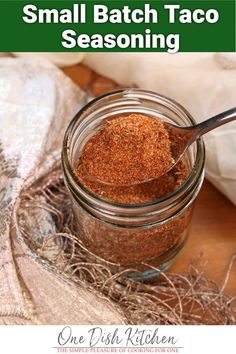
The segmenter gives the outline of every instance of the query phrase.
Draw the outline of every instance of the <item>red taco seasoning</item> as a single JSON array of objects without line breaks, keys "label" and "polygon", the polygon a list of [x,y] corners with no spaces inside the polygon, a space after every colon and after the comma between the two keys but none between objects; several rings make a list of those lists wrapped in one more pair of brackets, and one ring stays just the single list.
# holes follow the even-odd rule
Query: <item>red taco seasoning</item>
[{"label": "red taco seasoning", "polygon": [[138,204],[151,202],[164,197],[174,192],[184,182],[187,177],[189,172],[187,166],[181,160],[173,169],[163,176],[155,180],[145,183],[138,184],[130,186],[115,186],[105,185],[102,183],[91,181],[90,176],[87,175],[81,163],[78,166],[75,172],[78,177],[83,185],[89,190],[95,194],[105,199],[109,200],[113,202],[129,204]]},{"label": "red taco seasoning", "polygon": [[82,154],[81,161],[86,172],[92,177],[99,181],[118,186],[136,184],[157,178],[165,173],[170,169],[174,162],[171,153],[171,144],[168,133],[162,121],[155,118],[139,114],[131,114],[127,116],[121,116],[107,121],[104,126],[89,139],[85,146]]},{"label": "red taco seasoning", "polygon": [[[154,273],[149,266],[165,270],[171,263],[182,247],[188,235],[193,202],[199,191],[203,179],[204,149],[201,140],[192,146],[181,161],[174,168],[168,170],[173,162],[171,153],[173,146],[162,120],[166,120],[185,126],[194,124],[193,119],[180,105],[164,97],[149,92],[137,90],[126,90],[109,94],[89,104],[72,121],[65,136],[62,159],[66,183],[72,197],[74,210],[77,217],[78,236],[85,246],[92,253],[98,262],[106,262],[115,272],[132,268],[142,272],[137,279],[146,279]],[[151,179],[160,177],[145,183],[136,184],[137,180]],[[106,183],[100,183],[105,179]]]}]

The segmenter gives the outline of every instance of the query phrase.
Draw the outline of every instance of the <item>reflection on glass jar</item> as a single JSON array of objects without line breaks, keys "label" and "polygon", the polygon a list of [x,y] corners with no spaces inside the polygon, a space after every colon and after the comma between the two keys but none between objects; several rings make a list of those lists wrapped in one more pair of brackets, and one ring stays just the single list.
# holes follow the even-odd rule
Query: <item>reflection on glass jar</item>
[{"label": "reflection on glass jar", "polygon": [[[200,189],[204,175],[203,171],[205,154],[203,142],[199,140],[191,146],[180,163],[171,171],[157,180],[146,183],[141,186],[117,188],[108,187],[86,183],[82,175],[78,176],[76,172],[81,154],[85,144],[89,139],[104,123],[108,119],[126,114],[136,113],[159,118],[183,126],[187,126],[195,124],[194,120],[185,109],[175,102],[163,96],[150,92],[134,89],[128,89],[111,93],[96,99],[83,108],[71,122],[66,133],[63,146],[62,159],[65,181],[73,201],[74,210],[78,224],[78,234],[85,247],[96,256],[97,261],[106,262],[114,272],[130,269],[136,269],[143,273],[138,275],[130,270],[130,275],[138,279],[146,279],[156,273],[153,267],[163,270],[168,268],[183,246],[189,232],[193,203]],[[108,198],[111,194],[115,198]],[[145,197],[140,199],[140,195]],[[136,200],[140,200],[135,205]]]}]

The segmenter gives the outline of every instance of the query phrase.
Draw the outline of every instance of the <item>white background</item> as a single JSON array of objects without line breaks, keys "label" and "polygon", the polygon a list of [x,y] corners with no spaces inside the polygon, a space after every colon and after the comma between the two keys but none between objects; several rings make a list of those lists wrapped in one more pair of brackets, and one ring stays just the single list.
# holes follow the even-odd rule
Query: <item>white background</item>
[{"label": "white background", "polygon": [[[157,345],[153,345],[153,352],[160,353],[206,354],[236,354],[236,326],[147,326],[132,326],[132,328],[155,330],[157,327],[159,336],[174,336],[177,340],[176,347],[185,347],[182,349],[158,349]],[[67,349],[59,350],[53,347],[59,347],[58,340],[58,335],[65,326],[0,326],[0,353],[5,354],[12,354],[16,353],[29,354],[46,354],[62,352],[72,353],[73,352],[84,352],[80,349]],[[78,337],[82,335],[86,336],[89,329],[96,327],[94,326],[71,326],[74,336]],[[128,326],[100,326],[104,332],[111,332],[116,328],[120,329],[118,330],[121,338]],[[135,353],[131,346],[123,349],[122,353]],[[100,351],[91,351],[88,348],[87,352],[96,353]],[[81,348],[87,344],[80,344]],[[98,346],[106,348],[103,344]],[[117,353],[121,352],[118,347]],[[68,343],[68,346],[74,346]],[[166,345],[160,345],[160,347],[169,345]],[[146,348],[143,345],[142,349]]]}]

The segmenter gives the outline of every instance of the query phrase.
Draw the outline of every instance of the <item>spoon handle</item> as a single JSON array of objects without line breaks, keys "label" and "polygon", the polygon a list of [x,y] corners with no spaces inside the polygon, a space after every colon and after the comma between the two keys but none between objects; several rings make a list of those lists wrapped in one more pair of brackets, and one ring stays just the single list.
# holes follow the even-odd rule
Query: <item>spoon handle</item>
[{"label": "spoon handle", "polygon": [[218,127],[234,120],[236,120],[236,107],[233,108],[227,111],[221,113],[201,123],[197,124],[194,128],[196,138],[197,138],[214,129]]}]

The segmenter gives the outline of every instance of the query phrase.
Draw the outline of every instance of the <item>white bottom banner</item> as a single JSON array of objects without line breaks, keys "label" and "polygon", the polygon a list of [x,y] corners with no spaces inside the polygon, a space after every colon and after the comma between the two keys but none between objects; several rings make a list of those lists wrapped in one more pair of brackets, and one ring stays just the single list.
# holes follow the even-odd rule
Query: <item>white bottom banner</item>
[{"label": "white bottom banner", "polygon": [[230,353],[235,354],[236,350],[235,340],[236,336],[236,326],[101,326],[0,326],[0,353],[7,354],[39,354],[72,353],[161,353],[200,354],[226,354]]}]

